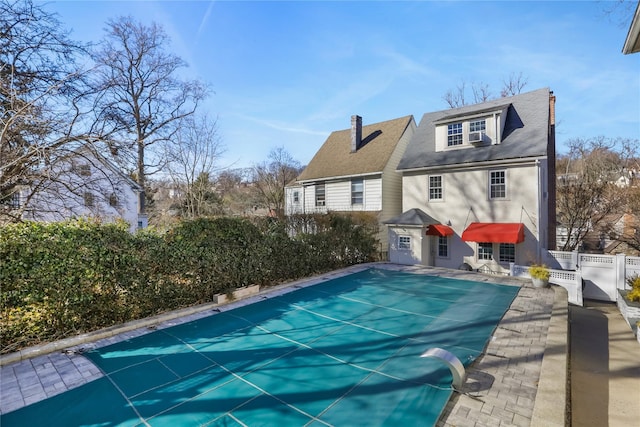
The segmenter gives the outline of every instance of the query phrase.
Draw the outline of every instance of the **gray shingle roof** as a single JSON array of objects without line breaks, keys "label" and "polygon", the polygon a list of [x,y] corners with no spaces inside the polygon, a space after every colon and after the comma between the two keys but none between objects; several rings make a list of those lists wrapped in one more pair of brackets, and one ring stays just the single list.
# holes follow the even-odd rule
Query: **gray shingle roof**
[{"label": "gray shingle roof", "polygon": [[436,224],[440,223],[420,209],[416,208],[413,208],[395,217],[388,220],[384,221],[384,224],[395,225],[408,225],[421,226],[431,224]]},{"label": "gray shingle roof", "polygon": [[305,169],[296,180],[301,181],[382,172],[405,131],[414,117],[410,115],[401,118],[362,126],[362,139],[365,143],[355,153],[351,153],[351,128],[332,132]]},{"label": "gray shingle roof", "polygon": [[[549,121],[549,104],[550,90],[545,88],[538,90],[474,105],[424,114],[416,131],[411,140],[405,153],[398,166],[398,170],[416,169],[429,167],[464,164],[476,162],[547,156]],[[435,123],[441,121],[505,108],[508,106],[505,125],[500,144],[481,146],[472,148],[435,152]]]}]

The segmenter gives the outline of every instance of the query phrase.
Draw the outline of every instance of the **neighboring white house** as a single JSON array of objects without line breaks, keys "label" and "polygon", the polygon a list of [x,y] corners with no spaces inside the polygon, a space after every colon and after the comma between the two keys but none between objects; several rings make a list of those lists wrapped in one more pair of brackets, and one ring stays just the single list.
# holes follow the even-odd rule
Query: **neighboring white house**
[{"label": "neighboring white house", "polygon": [[[417,127],[412,115],[388,121],[363,126],[361,116],[351,116],[351,128],[332,132],[301,174],[285,188],[285,211],[287,215],[306,213],[325,213],[329,211],[344,212],[364,211],[377,213],[380,223],[402,212],[402,178],[400,173],[396,170],[399,162]],[[383,248],[387,248],[387,232],[382,226],[379,238]]]},{"label": "neighboring white house", "polygon": [[467,268],[507,272],[510,262],[523,265],[540,260],[543,247],[555,249],[555,96],[547,88],[464,107],[425,114],[398,165],[398,171],[403,174],[402,198],[403,214],[386,221],[389,229],[390,259],[400,263],[429,265],[451,268]]},{"label": "neighboring white house", "polygon": [[26,220],[44,221],[49,222],[81,217],[96,218],[106,223],[124,219],[129,225],[132,232],[139,228],[145,228],[148,224],[146,215],[139,213],[138,202],[141,189],[137,183],[123,173],[112,163],[87,145],[56,158],[53,162],[46,165],[47,174],[55,179],[43,179],[29,187],[24,187],[15,198],[13,209],[22,209],[22,218]]}]

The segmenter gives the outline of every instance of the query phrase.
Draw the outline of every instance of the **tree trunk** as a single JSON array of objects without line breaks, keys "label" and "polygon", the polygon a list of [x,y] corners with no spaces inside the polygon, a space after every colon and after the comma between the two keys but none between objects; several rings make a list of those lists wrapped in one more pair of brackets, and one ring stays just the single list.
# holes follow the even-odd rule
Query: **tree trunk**
[{"label": "tree trunk", "polygon": [[144,141],[138,140],[138,147],[137,172],[138,176],[137,179],[142,191],[139,193],[138,210],[139,214],[146,214],[145,203],[145,181],[144,158]]}]

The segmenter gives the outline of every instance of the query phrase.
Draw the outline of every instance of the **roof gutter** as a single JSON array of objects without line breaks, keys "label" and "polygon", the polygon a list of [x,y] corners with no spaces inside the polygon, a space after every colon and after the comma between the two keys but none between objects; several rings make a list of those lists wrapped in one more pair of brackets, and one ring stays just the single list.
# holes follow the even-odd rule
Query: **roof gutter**
[{"label": "roof gutter", "polygon": [[357,174],[352,174],[339,176],[327,177],[320,177],[316,178],[296,181],[297,184],[301,184],[303,185],[308,184],[312,184],[316,182],[323,181],[330,181],[343,180],[347,178],[362,177],[372,176],[379,175],[383,175],[382,170],[377,172],[372,172]]},{"label": "roof gutter", "polygon": [[441,165],[420,167],[416,168],[398,169],[395,171],[400,173],[411,172],[430,171],[446,169],[449,170],[475,168],[482,168],[494,166],[515,165],[531,163],[534,164],[540,160],[545,158],[545,156],[536,156],[534,157],[526,157],[514,159],[509,159],[489,161],[484,161],[480,162],[476,161],[456,164],[445,164]]}]

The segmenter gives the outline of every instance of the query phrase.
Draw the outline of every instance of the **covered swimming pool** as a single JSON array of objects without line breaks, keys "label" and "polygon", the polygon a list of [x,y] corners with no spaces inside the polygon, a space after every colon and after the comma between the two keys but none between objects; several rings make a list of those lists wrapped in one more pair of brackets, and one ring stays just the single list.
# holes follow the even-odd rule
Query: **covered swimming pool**
[{"label": "covered swimming pool", "polygon": [[4,415],[2,425],[241,425],[334,426],[365,425],[434,425],[452,392],[450,370],[438,360],[418,357],[427,349],[438,347],[453,353],[466,367],[481,353],[494,329],[518,291],[517,287],[374,269],[364,271],[270,298],[254,304],[221,312],[205,318],[97,349],[87,354],[107,376],[62,394]]}]

